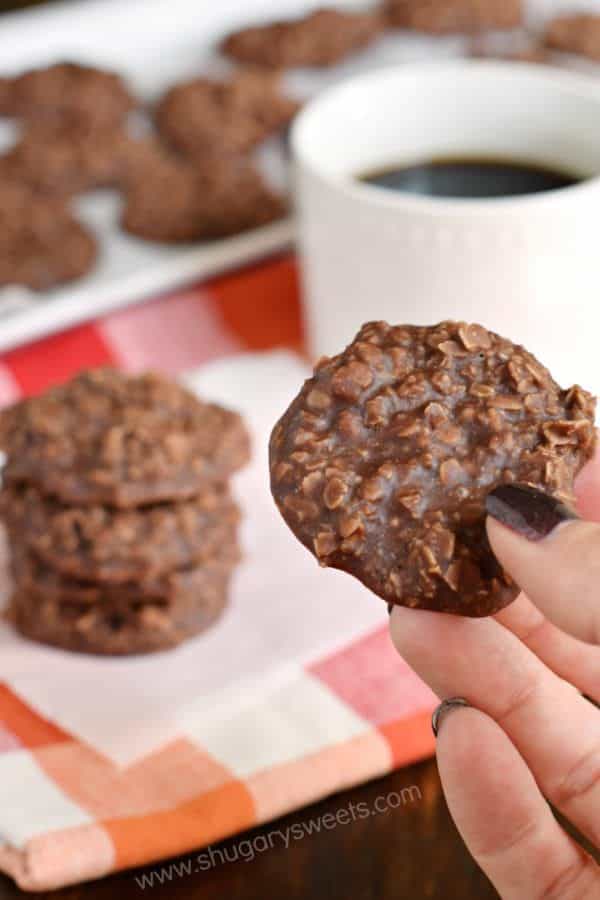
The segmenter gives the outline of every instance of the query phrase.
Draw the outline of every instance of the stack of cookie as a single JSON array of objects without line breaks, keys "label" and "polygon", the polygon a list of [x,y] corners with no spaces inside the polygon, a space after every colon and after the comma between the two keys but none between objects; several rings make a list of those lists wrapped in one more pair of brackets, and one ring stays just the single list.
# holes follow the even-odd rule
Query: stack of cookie
[{"label": "stack of cookie", "polygon": [[0,505],[10,542],[15,586],[9,615],[19,630],[31,639],[73,650],[106,654],[144,653],[171,647],[211,625],[226,605],[229,578],[239,558],[237,535],[238,511],[226,479],[249,458],[249,437],[238,414],[200,400],[176,384],[154,373],[131,378],[109,369],[84,372],[69,383],[6,410],[0,419],[0,444],[7,455]]}]

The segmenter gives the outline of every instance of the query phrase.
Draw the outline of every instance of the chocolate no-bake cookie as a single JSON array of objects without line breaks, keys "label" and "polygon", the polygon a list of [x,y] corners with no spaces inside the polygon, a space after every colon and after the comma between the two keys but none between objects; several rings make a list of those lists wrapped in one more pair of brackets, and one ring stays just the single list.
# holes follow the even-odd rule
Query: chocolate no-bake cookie
[{"label": "chocolate no-bake cookie", "polygon": [[218,239],[270,223],[283,217],[288,209],[283,198],[269,187],[254,166],[243,160],[218,161],[214,159],[197,165],[183,161],[162,159],[155,166],[146,165],[138,173],[132,172],[127,181],[121,225],[127,232],[146,240],[168,243]]},{"label": "chocolate no-bake cookie", "polygon": [[48,565],[67,576],[110,584],[157,578],[166,573],[212,559],[222,544],[232,542],[239,517],[239,511],[226,487],[222,485],[208,485],[194,499],[132,509],[120,510],[102,506],[65,506],[55,499],[43,496],[36,487],[8,483],[2,489],[0,496],[2,514],[12,531]]},{"label": "chocolate no-bake cookie", "polygon": [[366,324],[342,354],[322,360],[273,431],[270,446],[271,483],[275,501],[292,531],[322,564],[348,571],[390,603],[473,616],[492,614],[514,599],[518,589],[492,555],[485,531],[485,496],[500,483],[521,482],[535,486],[570,504],[573,499],[573,478],[594,450],[594,399],[578,386],[562,391],[546,369],[526,350],[478,325],[447,321],[431,327],[396,326],[375,322]]},{"label": "chocolate no-bake cookie", "polygon": [[60,62],[45,68],[30,70],[14,78],[6,89],[13,115],[30,119],[41,119],[60,120],[90,127],[116,127],[123,123],[124,119],[135,105],[135,101],[121,77],[112,72],[71,62]]},{"label": "chocolate no-bake cookie", "polygon": [[281,21],[243,29],[228,36],[222,44],[221,48],[225,54],[241,63],[274,68],[309,67],[321,67],[333,65],[352,53],[367,47],[383,32],[383,17],[376,11],[360,13],[347,12],[335,9],[322,8],[300,19],[289,21]]},{"label": "chocolate no-bake cookie", "polygon": [[4,410],[0,416],[0,447],[9,455],[4,471],[6,480],[30,482],[67,503],[82,504],[106,503],[122,507],[195,496],[206,484],[225,479],[249,459],[249,437],[240,416],[219,406],[203,402],[179,385],[157,374],[150,373],[131,377],[111,369],[84,371],[70,382]]},{"label": "chocolate no-bake cookie", "polygon": [[523,20],[523,0],[385,0],[384,9],[388,24],[393,27],[410,29],[437,34],[468,32],[484,30],[506,30],[521,27]]},{"label": "chocolate no-bake cookie", "polygon": [[130,182],[136,183],[145,180],[153,180],[156,172],[160,172],[164,167],[177,166],[186,164],[179,154],[174,153],[157,135],[152,134],[139,137],[128,135],[122,149],[120,178],[121,186],[125,189]]},{"label": "chocolate no-bake cookie", "polygon": [[22,285],[37,291],[42,291],[83,276],[93,267],[97,254],[97,244],[91,233],[73,217],[66,206],[58,200],[46,198],[24,183],[7,180],[1,174],[0,179],[0,287],[8,285]]},{"label": "chocolate no-bake cookie", "polygon": [[288,124],[299,108],[299,104],[281,93],[279,77],[275,74],[258,70],[248,69],[236,73],[229,80],[214,80],[202,78],[176,85],[170,89],[159,103],[156,110],[156,125],[163,138],[180,152],[201,160],[206,157],[245,153]]},{"label": "chocolate no-bake cookie", "polygon": [[241,558],[235,525],[230,528],[223,532],[224,538],[220,546],[215,546],[213,555],[191,566],[174,569],[157,576],[124,582],[107,582],[78,579],[62,573],[50,565],[28,547],[20,534],[14,533],[11,537],[11,567],[15,583],[19,590],[32,597],[53,599],[58,605],[73,604],[90,607],[101,604],[117,608],[129,607],[135,603],[154,601],[170,606],[184,602],[192,602],[196,592],[202,590],[210,573],[231,573]]},{"label": "chocolate no-bake cookie", "polygon": [[61,602],[54,596],[39,597],[20,587],[12,596],[8,615],[21,634],[36,641],[72,651],[106,655],[128,655],[146,653],[169,649],[202,632],[215,623],[227,605],[230,571],[208,566],[196,582],[193,594],[175,598],[169,603],[155,599],[140,600],[127,606],[115,605],[112,592],[92,607],[84,603]]},{"label": "chocolate no-bake cookie", "polygon": [[25,182],[40,191],[67,194],[103,187],[118,185],[125,169],[128,140],[124,133],[116,129],[90,129],[69,123],[54,123],[29,124],[18,142],[0,160],[0,169],[3,174],[10,173],[12,178]]},{"label": "chocolate no-bake cookie", "polygon": [[549,23],[544,36],[544,42],[547,47],[564,52],[585,56],[594,60],[600,60],[600,16],[588,13],[564,15],[555,18]]}]

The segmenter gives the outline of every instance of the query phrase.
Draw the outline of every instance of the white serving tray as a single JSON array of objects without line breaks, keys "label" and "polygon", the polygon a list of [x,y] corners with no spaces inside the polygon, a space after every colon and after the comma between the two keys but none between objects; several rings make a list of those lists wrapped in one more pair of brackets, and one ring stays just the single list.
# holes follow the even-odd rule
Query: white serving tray
[{"label": "white serving tray", "polygon": [[[215,42],[230,30],[252,22],[299,15],[321,4],[318,0],[120,0],[78,0],[0,17],[1,74],[10,74],[30,67],[67,59],[113,68],[127,77],[135,91],[149,104],[173,81],[204,73],[219,74],[230,67],[214,50]],[[98,191],[82,197],[75,202],[82,219],[94,227],[100,242],[99,262],[91,275],[58,290],[39,295],[22,288],[0,289],[0,351],[195,280],[203,279],[288,247],[294,239],[294,225],[291,219],[221,241],[176,247],[148,243],[122,233],[117,226],[120,200],[116,192]],[[373,48],[332,69],[320,72],[299,70],[286,74],[286,89],[294,96],[304,99],[333,82],[365,69],[423,58],[441,58],[463,54],[468,46],[462,37],[431,38],[397,32],[387,36]],[[270,141],[257,154],[258,162],[268,179],[277,187],[286,187],[287,167],[283,142]],[[532,16],[537,17],[574,4],[550,0],[533,0]],[[0,148],[14,140],[14,130],[7,122],[0,122]],[[365,6],[363,0],[344,0],[335,4],[349,9]],[[600,9],[600,0],[587,4]]]}]

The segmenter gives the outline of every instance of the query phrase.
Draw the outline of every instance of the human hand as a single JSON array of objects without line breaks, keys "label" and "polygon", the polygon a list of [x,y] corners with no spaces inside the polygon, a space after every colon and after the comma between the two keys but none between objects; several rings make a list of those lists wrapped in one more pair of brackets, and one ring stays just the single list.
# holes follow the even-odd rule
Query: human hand
[{"label": "human hand", "polygon": [[[503,488],[489,502],[488,533],[495,555],[525,592],[493,618],[471,619],[395,606],[391,615],[391,637],[402,656],[445,702],[436,712],[438,767],[449,809],[469,850],[505,900],[598,900],[600,896],[600,866],[559,826],[544,796],[595,846],[600,848],[600,712],[581,693],[600,703],[600,524],[565,517],[566,511],[543,494]],[[600,521],[600,455],[582,472],[578,482],[578,509],[586,518]]]}]

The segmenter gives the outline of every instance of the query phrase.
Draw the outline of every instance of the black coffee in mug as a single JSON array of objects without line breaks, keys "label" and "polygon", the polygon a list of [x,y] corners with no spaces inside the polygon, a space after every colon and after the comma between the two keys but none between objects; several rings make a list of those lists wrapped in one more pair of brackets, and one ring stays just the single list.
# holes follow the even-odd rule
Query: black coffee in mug
[{"label": "black coffee in mug", "polygon": [[580,177],[566,172],[529,162],[497,158],[448,157],[436,158],[415,164],[395,166],[360,175],[359,180],[384,188],[400,192],[424,196],[445,198],[482,199],[525,195],[569,187],[581,181]]}]

